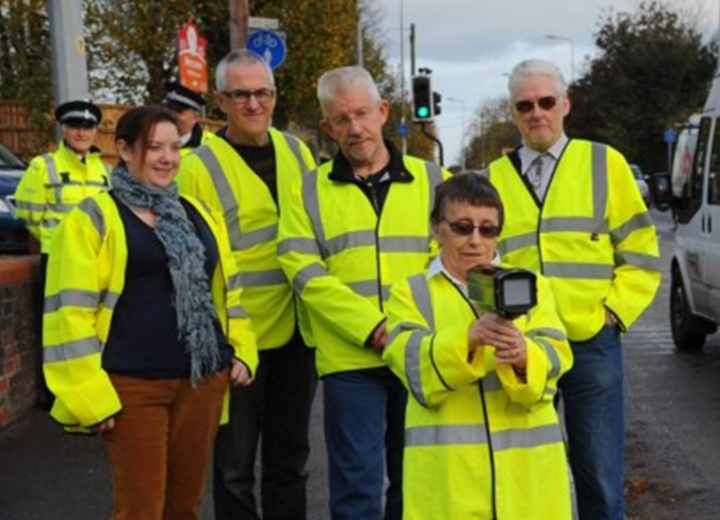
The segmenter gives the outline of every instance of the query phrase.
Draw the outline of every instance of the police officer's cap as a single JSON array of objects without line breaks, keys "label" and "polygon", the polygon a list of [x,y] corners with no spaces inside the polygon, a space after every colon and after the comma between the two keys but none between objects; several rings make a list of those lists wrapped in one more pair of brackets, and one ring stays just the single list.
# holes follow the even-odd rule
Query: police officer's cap
[{"label": "police officer's cap", "polygon": [[82,100],[77,100],[64,103],[57,107],[55,114],[56,119],[59,123],[71,126],[94,127],[98,126],[102,119],[102,112],[98,106],[90,102]]},{"label": "police officer's cap", "polygon": [[200,112],[206,104],[206,102],[202,95],[183,86],[177,82],[173,82],[166,85],[166,94],[163,100],[163,105],[172,110],[177,111],[185,110],[189,108]]}]

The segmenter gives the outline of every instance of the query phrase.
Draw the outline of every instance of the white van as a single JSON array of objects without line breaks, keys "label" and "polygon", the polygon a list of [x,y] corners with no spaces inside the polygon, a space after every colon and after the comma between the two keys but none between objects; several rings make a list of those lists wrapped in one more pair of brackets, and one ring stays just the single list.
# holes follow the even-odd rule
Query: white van
[{"label": "white van", "polygon": [[679,132],[674,155],[671,174],[673,196],[677,198],[682,197],[682,193],[689,177],[694,155],[697,139],[701,114],[693,114]]},{"label": "white van", "polygon": [[[715,332],[720,321],[720,75],[714,82],[703,112],[700,116],[696,133],[697,139],[690,157],[680,157],[675,161],[685,161],[690,166],[689,171],[683,172],[687,179],[672,179],[672,190],[666,179],[664,189],[655,188],[666,197],[673,191],[672,208],[677,224],[675,235],[675,245],[671,269],[671,283],[670,308],[672,335],[677,348],[686,351],[698,351],[702,349],[707,335]],[[682,154],[692,151],[695,131],[691,127],[687,133],[689,144],[678,150]]]}]

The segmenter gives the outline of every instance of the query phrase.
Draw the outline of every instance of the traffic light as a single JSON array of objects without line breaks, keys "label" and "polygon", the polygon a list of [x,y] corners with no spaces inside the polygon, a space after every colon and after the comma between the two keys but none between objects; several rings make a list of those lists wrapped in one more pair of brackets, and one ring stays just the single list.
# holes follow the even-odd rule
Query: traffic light
[{"label": "traffic light", "polygon": [[415,75],[412,80],[413,110],[413,122],[429,122],[433,121],[434,115],[434,100],[431,82],[431,77],[427,75]]},{"label": "traffic light", "polygon": [[441,108],[440,104],[442,99],[442,95],[441,94],[437,92],[433,92],[433,112],[435,116],[440,115],[441,113]]}]

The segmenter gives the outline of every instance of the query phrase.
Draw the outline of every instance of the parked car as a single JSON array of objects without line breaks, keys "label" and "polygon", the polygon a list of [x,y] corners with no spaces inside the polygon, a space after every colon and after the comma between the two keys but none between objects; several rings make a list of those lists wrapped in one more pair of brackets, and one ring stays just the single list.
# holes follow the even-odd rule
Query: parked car
[{"label": "parked car", "polygon": [[641,169],[638,165],[634,164],[630,164],[630,168],[634,176],[642,197],[645,203],[649,207],[651,204],[651,199],[649,186]]},{"label": "parked car", "polygon": [[3,145],[0,142],[0,254],[11,253],[28,253],[28,233],[22,221],[15,217],[13,204],[12,204],[14,193],[27,166],[24,162]]}]

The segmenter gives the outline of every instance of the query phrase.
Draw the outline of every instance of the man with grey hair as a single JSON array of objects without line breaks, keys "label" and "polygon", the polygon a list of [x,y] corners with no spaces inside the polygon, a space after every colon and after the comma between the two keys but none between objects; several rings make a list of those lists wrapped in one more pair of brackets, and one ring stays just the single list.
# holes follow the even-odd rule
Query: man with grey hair
[{"label": "man with grey hair", "polygon": [[277,230],[279,214],[288,203],[291,186],[307,171],[316,167],[308,147],[295,137],[272,128],[271,121],[276,101],[276,91],[271,69],[263,59],[247,50],[235,50],[224,58],[217,67],[215,100],[227,117],[227,125],[212,139],[183,159],[177,181],[181,192],[198,197],[224,216],[239,272],[231,282],[244,288],[243,306],[251,316],[257,339],[260,361],[252,386],[232,389],[229,424],[220,427],[215,446],[214,469],[214,505],[216,519],[260,519],[253,491],[255,456],[262,435],[262,475],[261,480],[262,518],[269,520],[303,520],[306,515],[306,494],[309,416],[316,385],[313,349],[305,346],[310,343],[309,328],[298,322],[303,313],[277,260]]},{"label": "man with grey hair", "polygon": [[[559,314],[567,331],[575,360],[574,367],[559,382],[565,410],[570,462],[575,480],[580,520],[623,520],[624,420],[622,352],[620,338],[652,302],[660,282],[659,250],[654,226],[626,160],[617,150],[599,143],[569,138],[564,133],[564,120],[571,108],[562,75],[554,64],[543,60],[527,60],[516,66],[509,79],[512,117],[522,137],[522,145],[490,165],[490,179],[500,193],[505,209],[506,221],[497,247],[504,262],[540,272],[550,281]],[[548,350],[548,371],[557,371],[557,364]]]},{"label": "man with grey hair", "polygon": [[324,116],[319,125],[338,144],[339,150],[334,159],[302,178],[294,187],[289,206],[281,213],[279,255],[283,268],[307,308],[317,346],[317,369],[323,378],[324,424],[329,463],[330,507],[333,520],[382,520],[385,465],[389,482],[384,519],[400,520],[402,516],[402,460],[406,393],[401,382],[391,373],[381,355],[392,332],[387,330],[384,308],[392,283],[421,272],[426,267],[433,252],[429,219],[435,187],[449,174],[433,163],[400,154],[392,142],[383,138],[382,131],[388,117],[389,103],[381,98],[371,75],[362,67],[345,67],[325,72],[318,81],[318,96]]}]

